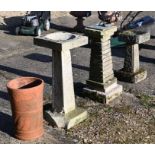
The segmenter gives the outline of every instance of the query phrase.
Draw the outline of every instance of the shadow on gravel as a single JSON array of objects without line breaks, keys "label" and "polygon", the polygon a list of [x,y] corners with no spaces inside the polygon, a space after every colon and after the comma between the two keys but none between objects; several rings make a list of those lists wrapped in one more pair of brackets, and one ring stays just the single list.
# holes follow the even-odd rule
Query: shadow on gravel
[{"label": "shadow on gravel", "polygon": [[123,47],[119,48],[116,47],[112,48],[112,56],[121,57],[119,58],[124,58],[125,56],[125,48]]},{"label": "shadow on gravel", "polygon": [[52,57],[47,55],[37,53],[33,53],[25,56],[23,57],[28,59],[37,61],[42,62],[48,62],[46,63],[52,62]]},{"label": "shadow on gravel", "polygon": [[83,88],[87,86],[86,85],[80,82],[76,82],[78,83],[74,83],[74,87],[75,95],[80,96],[78,97],[83,97],[84,99]]},{"label": "shadow on gravel", "polygon": [[[125,49],[123,48],[112,48],[112,56],[114,56],[122,58],[126,57],[125,56]],[[143,56],[140,55],[140,61],[142,62],[151,63],[155,64],[155,58],[150,58]],[[141,44],[140,47],[141,48],[146,49],[155,50],[155,46],[145,44]]]},{"label": "shadow on gravel", "polygon": [[49,77],[41,75],[38,74],[25,71],[13,68],[1,65],[0,66],[0,70],[8,72],[13,73],[20,76],[28,76],[37,77],[42,79],[46,82],[44,83],[48,83],[48,84],[52,85],[52,77]]},{"label": "shadow on gravel", "polygon": [[9,101],[9,97],[8,93],[0,91],[0,98],[4,99],[5,100]]},{"label": "shadow on gravel", "polygon": [[[23,57],[28,59],[37,61],[42,62],[46,62],[47,63],[52,62],[52,56],[44,55],[45,54],[32,53],[34,54],[30,54]],[[72,64],[72,67],[75,68],[87,71],[89,71],[89,67],[83,66],[76,64]]]},{"label": "shadow on gravel", "polygon": [[89,71],[89,67],[83,66],[76,64],[72,64],[72,67],[75,68],[82,70]]},{"label": "shadow on gravel", "polygon": [[74,32],[74,29],[72,28],[60,25],[59,25],[52,23],[51,26],[51,28],[57,30],[61,31]]},{"label": "shadow on gravel", "polygon": [[1,131],[8,134],[9,135],[13,137],[14,133],[14,131],[13,118],[9,115],[2,112],[0,112],[0,131]]},{"label": "shadow on gravel", "polygon": [[140,61],[148,63],[152,63],[155,64],[155,58],[150,58],[142,56],[140,56]]},{"label": "shadow on gravel", "polygon": [[155,39],[155,36],[153,35],[151,35],[151,39]]},{"label": "shadow on gravel", "polygon": [[140,44],[140,48],[151,50],[155,50],[155,45],[142,44]]}]

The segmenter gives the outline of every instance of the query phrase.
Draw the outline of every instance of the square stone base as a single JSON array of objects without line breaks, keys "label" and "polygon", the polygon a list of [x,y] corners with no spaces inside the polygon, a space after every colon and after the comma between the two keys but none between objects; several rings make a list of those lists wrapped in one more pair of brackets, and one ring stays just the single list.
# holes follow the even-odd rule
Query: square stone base
[{"label": "square stone base", "polygon": [[136,73],[132,73],[126,72],[121,69],[122,70],[115,71],[115,76],[116,76],[118,80],[126,82],[135,83],[137,83],[145,79],[146,79],[147,75],[147,71],[143,69],[141,69],[137,72]]},{"label": "square stone base", "polygon": [[104,103],[105,104],[110,104],[108,103],[117,97],[120,96],[123,90],[122,86],[117,84],[112,85],[114,86],[109,86],[108,91],[104,92],[104,91],[94,89],[87,87],[83,89],[84,94],[87,98],[88,97],[93,100]]},{"label": "square stone base", "polygon": [[46,121],[53,126],[57,126],[59,128],[69,129],[74,126],[83,121],[86,119],[87,119],[88,115],[87,111],[83,109],[79,108],[76,108],[76,109],[66,114],[62,113],[53,113],[49,110],[47,110],[44,112],[44,116]]}]

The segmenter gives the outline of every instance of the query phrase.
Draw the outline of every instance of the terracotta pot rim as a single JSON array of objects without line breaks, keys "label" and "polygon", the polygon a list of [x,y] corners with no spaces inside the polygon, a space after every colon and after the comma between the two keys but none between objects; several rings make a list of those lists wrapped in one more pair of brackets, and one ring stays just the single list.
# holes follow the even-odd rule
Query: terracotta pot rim
[{"label": "terracotta pot rim", "polygon": [[[26,76],[28,77],[25,76],[21,76],[23,77],[18,77],[9,81],[8,82],[6,85],[8,89],[16,91],[24,91],[29,90],[40,87],[40,86],[44,84],[44,80],[41,79],[41,78]],[[11,87],[11,83],[16,81],[19,80],[22,79],[33,79],[41,81],[39,82],[41,83],[33,87],[27,88],[22,89],[16,88]]]}]

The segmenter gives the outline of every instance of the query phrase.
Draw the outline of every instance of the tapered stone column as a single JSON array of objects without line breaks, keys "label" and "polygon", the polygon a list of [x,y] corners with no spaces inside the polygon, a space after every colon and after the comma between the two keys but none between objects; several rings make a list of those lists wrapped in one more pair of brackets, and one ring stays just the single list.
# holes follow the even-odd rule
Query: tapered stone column
[{"label": "tapered stone column", "polygon": [[139,45],[137,44],[133,44],[135,45],[127,45],[126,48],[125,57],[123,70],[127,72],[133,73],[137,73],[135,72],[139,71],[140,67],[139,58]]},{"label": "tapered stone column", "polygon": [[87,86],[84,90],[85,95],[93,99],[107,104],[122,93],[122,86],[117,84],[117,80],[114,76],[112,60],[111,51],[111,45],[110,41],[111,37],[117,29],[117,27],[115,26],[104,27],[98,26],[91,26],[86,28],[86,35],[88,35],[90,40],[91,40],[91,49],[90,68],[89,78],[87,81]]},{"label": "tapered stone column", "polygon": [[150,34],[145,32],[135,32],[125,31],[121,33],[118,40],[126,42],[125,55],[124,63],[124,67],[121,69],[117,71],[115,71],[115,74],[118,79],[122,81],[134,83],[137,83],[145,79],[146,79],[147,75],[147,71],[144,69],[140,67],[139,52],[139,44],[143,43],[149,40],[150,40]]},{"label": "tapered stone column", "polygon": [[74,89],[73,84],[72,67],[70,49],[78,47],[84,45],[88,43],[88,38],[84,36],[74,35],[70,33],[58,32],[41,37],[36,37],[34,40],[34,44],[52,49],[52,76],[53,80],[52,85],[52,109],[49,109],[45,111],[45,118],[48,122],[57,126],[57,127],[64,128],[68,129],[79,123],[87,118],[87,111],[77,107],[75,103]]}]

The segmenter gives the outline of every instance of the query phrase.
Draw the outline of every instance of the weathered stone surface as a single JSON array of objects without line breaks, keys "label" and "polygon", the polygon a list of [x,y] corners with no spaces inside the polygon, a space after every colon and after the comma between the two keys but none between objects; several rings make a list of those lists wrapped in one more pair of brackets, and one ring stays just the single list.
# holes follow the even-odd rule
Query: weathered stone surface
[{"label": "weathered stone surface", "polygon": [[110,102],[111,101],[117,97],[121,95],[122,91],[122,86],[117,84],[118,83],[114,84],[109,87],[108,86],[108,91],[104,92],[105,91],[99,91],[95,89],[85,88],[84,89],[84,93],[85,95],[93,100],[95,100],[99,102],[101,102],[105,104],[109,104]]},{"label": "weathered stone surface", "polygon": [[107,62],[112,61],[112,58],[110,53],[106,53],[108,54],[102,56],[102,60],[103,62]]},{"label": "weathered stone surface", "polygon": [[114,76],[113,78],[107,80],[106,79],[104,83],[94,82],[96,81],[88,80],[86,81],[87,87],[98,90],[99,91],[106,91],[108,88],[109,87],[115,83],[117,84],[117,80]]},{"label": "weathered stone surface", "polygon": [[47,121],[53,126],[55,126],[59,128],[69,129],[74,126],[83,121],[86,119],[87,119],[88,115],[87,111],[80,108],[76,108],[76,109],[66,114],[62,113],[54,113],[50,111],[52,110],[49,110],[45,111],[44,116]]},{"label": "weathered stone surface", "polygon": [[125,31],[121,33],[120,32],[119,39],[121,41],[123,41],[127,43],[128,44],[140,44],[145,42],[149,40],[150,40],[150,33],[148,32],[134,31]]},{"label": "weathered stone surface", "polygon": [[67,113],[75,109],[75,101],[73,83],[72,71],[71,62],[71,58],[70,51],[57,51],[53,50],[52,52],[53,57],[52,72],[53,70],[52,76],[53,74],[53,88],[52,86],[53,92],[53,108],[55,112],[62,112]]},{"label": "weathered stone surface", "polygon": [[[65,50],[66,48],[66,50],[76,48],[80,46],[82,46],[88,44],[88,38],[85,36],[78,35],[65,32],[54,32],[56,33],[52,33],[44,36],[39,37],[35,37],[34,40],[34,44],[40,46],[53,49],[61,51],[61,50]],[[60,38],[57,40],[53,38],[57,38],[53,36],[55,35],[57,36],[61,36],[63,39]],[[67,40],[63,40],[66,35],[68,35],[69,36]]]},{"label": "weathered stone surface", "polygon": [[145,70],[141,71],[143,70],[140,70],[139,73],[135,74],[134,78],[133,79],[133,83],[137,83],[141,81],[142,81],[147,78],[147,71]]},{"label": "weathered stone surface", "polygon": [[139,51],[139,44],[137,43],[142,43],[149,40],[150,38],[150,33],[139,32],[125,31],[126,32],[122,32],[119,37],[119,40],[127,42],[125,57],[124,61],[124,65],[123,69],[120,70],[115,72],[115,74],[119,80],[125,81],[133,83],[137,83],[143,80],[147,77],[147,73],[144,69],[140,69]]},{"label": "weathered stone surface", "polygon": [[148,32],[146,33],[145,33],[141,35],[140,34],[138,38],[137,38],[136,42],[140,44],[146,42],[150,40],[150,33]]},{"label": "weathered stone surface", "polygon": [[[112,59],[113,58],[109,59],[109,61],[104,61],[104,58],[102,62],[103,62],[102,66],[103,68],[104,71],[104,68],[111,69],[110,68],[111,65],[112,67],[111,63],[112,65]],[[108,67],[109,67],[109,68],[108,68]]]},{"label": "weathered stone surface", "polygon": [[101,43],[103,47],[107,46],[111,46],[111,42],[110,39],[106,41],[103,42],[101,38]]},{"label": "weathered stone surface", "polygon": [[123,71],[122,69],[117,71],[115,71],[115,76],[119,79],[117,80],[133,83],[137,83],[145,79],[146,79],[147,75],[147,71],[141,68],[138,72],[132,73]]},{"label": "weathered stone surface", "polygon": [[116,26],[106,27],[98,26],[94,25],[92,26],[86,27],[85,30],[85,34],[94,40],[96,40],[95,43],[98,39],[99,42],[105,42],[110,40],[110,38],[114,33],[115,32],[117,31],[117,27]]},{"label": "weathered stone surface", "polygon": [[[108,52],[104,55],[103,55],[101,50],[96,50],[96,51],[92,49],[90,63],[90,79],[95,80],[93,81],[97,81],[104,82],[105,80],[103,78],[113,74],[112,65],[112,60],[110,51],[108,48]],[[104,56],[106,55],[107,57]]]},{"label": "weathered stone surface", "polygon": [[106,27],[93,25],[92,26],[86,27],[85,32],[88,36],[92,36],[94,39],[96,35],[98,39],[99,36],[99,38],[103,38],[102,39],[107,37],[108,38],[114,34],[114,32],[118,31],[117,30],[117,27],[115,26]]},{"label": "weathered stone surface", "polygon": [[127,72],[135,73],[135,72],[139,71],[139,45],[137,44],[133,44],[135,45],[128,45],[126,48],[125,58],[124,62],[124,66],[123,70]]}]

